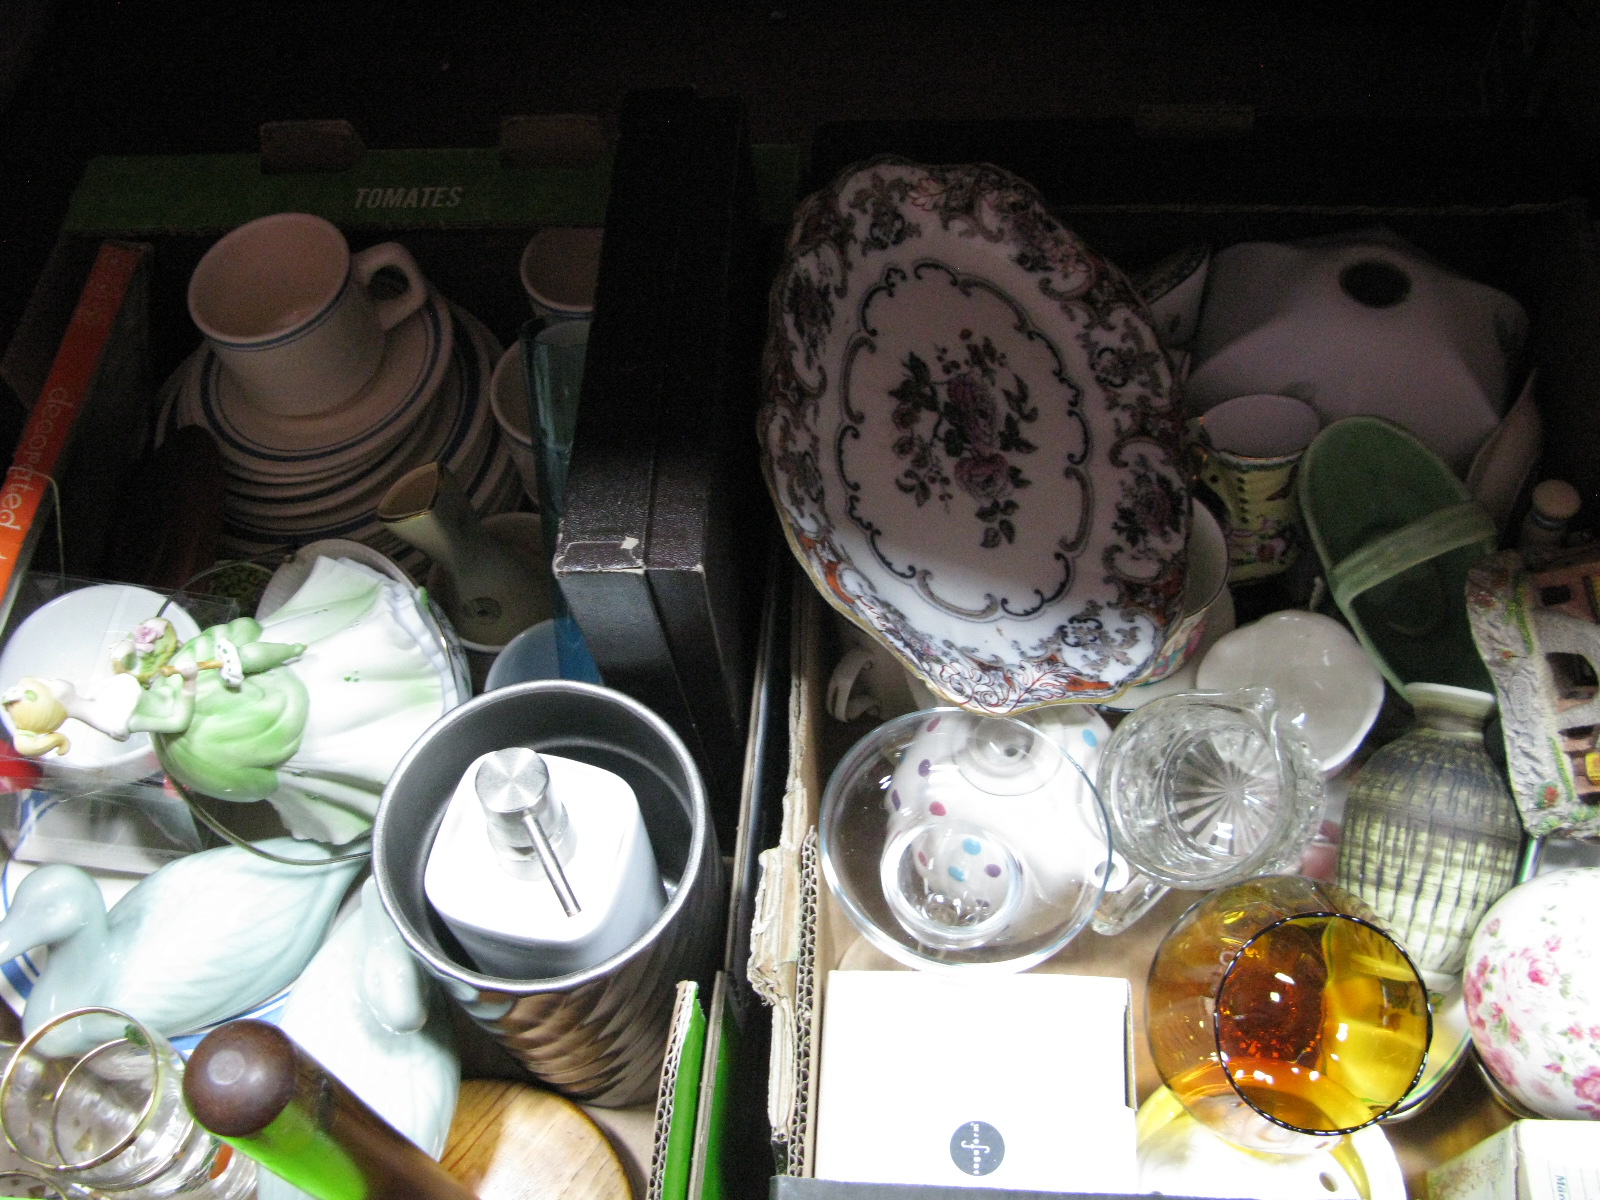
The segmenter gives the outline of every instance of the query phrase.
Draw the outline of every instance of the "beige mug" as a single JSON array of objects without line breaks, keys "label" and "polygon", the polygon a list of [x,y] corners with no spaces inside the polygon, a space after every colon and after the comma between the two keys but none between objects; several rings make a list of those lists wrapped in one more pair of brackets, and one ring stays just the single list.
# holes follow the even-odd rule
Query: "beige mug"
[{"label": "beige mug", "polygon": [[518,337],[507,347],[491,374],[489,390],[490,408],[505,439],[515,468],[523,484],[525,494],[537,508],[539,495],[537,457],[533,441],[531,406],[522,341]]},{"label": "beige mug", "polygon": [[1216,496],[1224,509],[1223,524],[1228,546],[1229,578],[1233,583],[1257,580],[1287,570],[1297,558],[1303,539],[1293,483],[1299,460],[1322,426],[1320,417],[1310,405],[1290,395],[1257,394],[1233,398],[1214,406],[1192,424],[1191,452],[1198,481]]},{"label": "beige mug", "polygon": [[540,230],[526,244],[519,263],[520,279],[534,315],[548,321],[589,317],[593,313],[603,235],[601,228],[553,226]]},{"label": "beige mug", "polygon": [[[278,213],[254,220],[227,233],[206,252],[189,280],[189,313],[220,362],[259,410],[280,417],[312,417],[337,409],[371,380],[383,360],[388,331],[419,310],[427,298],[427,283],[413,256],[400,244],[388,241],[353,254],[338,227],[310,213]],[[387,267],[404,280],[404,290],[393,296],[376,296],[372,287],[375,276]]]}]

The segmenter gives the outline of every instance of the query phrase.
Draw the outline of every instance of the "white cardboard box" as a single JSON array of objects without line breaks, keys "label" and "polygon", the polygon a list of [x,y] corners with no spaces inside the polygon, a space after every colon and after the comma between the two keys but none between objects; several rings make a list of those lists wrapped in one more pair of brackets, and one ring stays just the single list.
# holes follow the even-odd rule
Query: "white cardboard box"
[{"label": "white cardboard box", "polygon": [[1126,979],[1034,973],[956,978],[916,971],[840,970],[829,975],[822,1026],[816,1118],[815,1174],[818,1178],[860,1182],[934,1184],[1063,1192],[1137,1192],[1136,1121],[1130,1086],[1131,991]]},{"label": "white cardboard box", "polygon": [[1600,1200],[1600,1122],[1578,1120],[1520,1120],[1430,1171],[1427,1176],[1430,1200]]}]

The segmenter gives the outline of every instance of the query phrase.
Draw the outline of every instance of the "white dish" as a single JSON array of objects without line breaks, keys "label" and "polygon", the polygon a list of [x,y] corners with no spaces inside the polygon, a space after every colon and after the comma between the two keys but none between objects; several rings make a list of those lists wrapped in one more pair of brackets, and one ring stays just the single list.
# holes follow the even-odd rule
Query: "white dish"
[{"label": "white dish", "polygon": [[[535,600],[533,606],[538,614],[535,623],[548,622],[552,616],[553,591],[557,586],[550,572],[542,524],[538,513],[520,512],[495,512],[482,520],[482,528],[492,539],[522,559],[544,564],[544,569],[537,572],[541,583],[547,583],[549,591]],[[454,588],[449,575],[436,563],[429,566],[424,582],[430,594],[448,611],[451,607]],[[471,641],[462,636],[461,643],[464,648],[475,653],[497,655],[506,649],[510,642],[496,645]]]},{"label": "white dish", "polygon": [[969,709],[1001,714],[1065,699],[1100,701],[1139,681],[1160,651],[1168,626],[1178,618],[1190,514],[1170,364],[1131,285],[1052,217],[1029,184],[990,165],[928,167],[882,158],[852,170],[802,204],[771,297],[764,401],[759,420],[764,468],[792,549],[825,597],[886,645],[945,699]]},{"label": "white dish", "polygon": [[487,380],[501,349],[493,334],[471,314],[451,304],[455,327],[450,367],[427,416],[380,462],[331,487],[264,496],[259,492],[242,492],[230,482],[224,517],[223,548],[232,555],[250,557],[322,538],[347,538],[370,545],[414,575],[426,564],[420,553],[388,532],[375,517],[376,504],[395,478],[423,462],[442,461],[461,482],[476,511],[487,514],[517,507],[521,494],[520,481],[487,401]]},{"label": "white dish", "polygon": [[1343,623],[1321,614],[1302,610],[1283,610],[1241,626],[1219,639],[1202,657],[1194,679],[1201,691],[1229,691],[1243,687],[1267,685],[1276,695],[1281,712],[1302,732],[1324,774],[1331,774],[1351,758],[1376,719],[1384,699],[1384,680],[1368,654]]},{"label": "white dish", "polygon": [[[23,677],[68,679],[86,696],[112,676],[111,647],[129,636],[139,623],[160,613],[171,621],[181,641],[201,632],[193,618],[176,603],[166,605],[167,597],[150,589],[124,584],[96,584],[61,594],[29,615],[10,636],[0,654],[0,689],[8,689]],[[135,732],[122,742],[70,716],[61,728],[72,744],[66,753],[52,753],[38,761],[45,771],[100,780],[129,782],[147,777],[160,769],[149,734]],[[0,717],[9,736],[16,735],[11,721],[0,708]]]},{"label": "white dish", "polygon": [[1210,244],[1199,243],[1179,249],[1133,279],[1134,286],[1149,307],[1152,320],[1164,346],[1172,349],[1184,346],[1193,338],[1199,323],[1211,255]]},{"label": "white dish", "polygon": [[402,436],[416,409],[435,393],[451,358],[453,331],[446,302],[432,291],[423,307],[388,332],[383,360],[371,381],[335,411],[300,418],[275,416],[259,409],[207,345],[201,348],[177,406],[182,424],[202,424],[215,434],[227,458],[293,474],[300,468],[330,468],[345,455],[363,456]]}]

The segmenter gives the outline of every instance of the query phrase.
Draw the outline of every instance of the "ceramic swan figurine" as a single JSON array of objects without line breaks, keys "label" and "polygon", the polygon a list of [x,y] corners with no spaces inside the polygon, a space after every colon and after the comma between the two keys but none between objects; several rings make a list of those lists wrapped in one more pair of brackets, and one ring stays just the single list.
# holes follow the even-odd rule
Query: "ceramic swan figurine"
[{"label": "ceramic swan figurine", "polygon": [[413,588],[346,558],[318,557],[304,581],[280,608],[260,620],[246,617],[206,629],[180,647],[164,617],[144,622],[118,652],[117,673],[92,693],[65,680],[27,678],[16,682],[2,697],[22,755],[37,756],[67,746],[64,723],[75,718],[121,740],[139,731],[152,732],[162,769],[196,792],[223,800],[271,802],[293,836],[341,846],[369,831],[381,792],[401,755],[432,722],[462,699],[438,643],[438,635]]},{"label": "ceramic swan figurine", "polygon": [[[95,879],[78,867],[60,863],[40,866],[22,880],[0,925],[0,962],[46,945],[50,955],[26,1002],[22,1027],[29,1033],[55,1015],[82,1006],[101,1005],[125,1011],[167,1037],[193,1031],[255,1007],[294,982],[318,948],[363,861],[297,866],[274,862],[231,845],[185,856],[148,875],[108,911]],[[259,843],[269,853],[313,860],[325,850],[286,837]]]},{"label": "ceramic swan figurine", "polygon": [[[410,1140],[436,1160],[443,1154],[460,1089],[460,1065],[444,995],[410,952],[382,904],[371,878],[362,887],[360,909],[343,919],[296,982],[277,1023],[304,1050]],[[258,1184],[258,1200],[297,1200],[307,1194],[276,1177],[263,1173]]]}]

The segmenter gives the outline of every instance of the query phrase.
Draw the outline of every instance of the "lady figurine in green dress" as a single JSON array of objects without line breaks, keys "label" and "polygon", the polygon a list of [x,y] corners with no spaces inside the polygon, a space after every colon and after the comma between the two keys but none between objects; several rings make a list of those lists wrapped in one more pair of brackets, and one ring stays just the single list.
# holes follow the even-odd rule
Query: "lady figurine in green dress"
[{"label": "lady figurine in green dress", "polygon": [[261,620],[245,617],[205,630],[179,647],[170,623],[158,617],[144,623],[116,651],[115,673],[90,691],[65,680],[22,679],[0,698],[14,727],[17,752],[34,757],[69,745],[61,726],[75,718],[119,740],[141,731],[152,733],[162,768],[193,791],[225,801],[271,801],[294,836],[343,845],[369,830],[379,796],[401,755],[432,722],[461,699],[459,683],[430,619],[410,587],[350,559],[317,557],[306,580],[280,608]]}]

